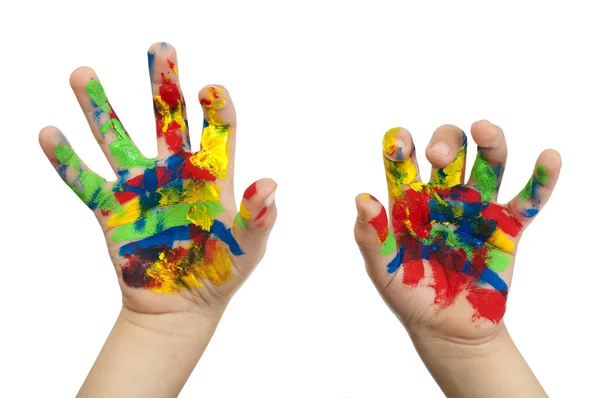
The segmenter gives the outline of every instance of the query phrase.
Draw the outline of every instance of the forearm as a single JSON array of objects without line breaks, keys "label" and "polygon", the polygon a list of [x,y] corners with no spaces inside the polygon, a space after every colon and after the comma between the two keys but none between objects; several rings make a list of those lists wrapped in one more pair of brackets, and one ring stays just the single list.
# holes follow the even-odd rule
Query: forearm
[{"label": "forearm", "polygon": [[107,340],[80,391],[77,397],[176,397],[181,390],[209,342],[220,319],[220,314],[205,316],[188,313],[166,314],[138,314],[123,308]]},{"label": "forearm", "polygon": [[444,393],[449,397],[492,398],[547,397],[542,387],[518,350],[511,338],[506,328],[502,328],[499,334],[492,340],[478,344],[468,344],[457,342],[451,342],[437,337],[421,338],[412,338],[418,352],[428,369]]}]

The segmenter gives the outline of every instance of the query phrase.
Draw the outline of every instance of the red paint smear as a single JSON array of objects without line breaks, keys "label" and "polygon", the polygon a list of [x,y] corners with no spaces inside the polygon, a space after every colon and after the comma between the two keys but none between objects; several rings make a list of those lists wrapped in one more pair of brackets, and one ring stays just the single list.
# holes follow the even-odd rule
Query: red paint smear
[{"label": "red paint smear", "polygon": [[114,192],[114,196],[120,204],[124,204],[134,198],[138,196],[137,193],[130,191],[116,191],[118,192]]},{"label": "red paint smear", "polygon": [[376,229],[378,236],[380,242],[384,242],[386,240],[388,233],[388,219],[385,210],[382,206],[378,215],[372,219],[369,223]]},{"label": "red paint smear", "polygon": [[414,260],[402,264],[403,269],[404,267],[403,283],[410,286],[417,286],[424,277],[424,265],[422,260]]},{"label": "red paint smear", "polygon": [[208,90],[210,91],[214,98],[219,98],[219,93],[218,88],[214,87],[209,87]]},{"label": "red paint smear", "polygon": [[511,236],[516,236],[522,230],[522,225],[519,220],[514,217],[508,210],[508,209],[504,207],[494,203],[489,203],[489,205],[482,211],[482,215],[484,218],[493,220],[497,222],[500,229]]},{"label": "red paint smear", "polygon": [[212,102],[211,100],[206,98],[202,98],[201,100],[200,98],[200,102],[202,105],[209,106],[213,103]]},{"label": "red paint smear", "polygon": [[[432,227],[430,223],[430,216],[428,204],[430,197],[425,191],[419,192],[412,190],[406,190],[404,196],[395,202],[392,211],[393,226],[395,231],[400,235],[410,234],[411,230],[421,239],[428,239]],[[410,230],[406,225],[407,221],[411,226]]]},{"label": "red paint smear", "polygon": [[175,63],[168,59],[167,60],[168,64],[171,70],[174,70],[175,64]]},{"label": "red paint smear", "polygon": [[181,95],[177,84],[169,81],[162,84],[159,88],[159,94],[162,100],[168,104],[171,109],[179,105],[181,101]]},{"label": "red paint smear", "polygon": [[467,295],[467,299],[471,304],[475,310],[475,313],[472,318],[475,321],[483,317],[488,319],[495,324],[499,323],[505,313],[507,297],[498,291],[493,289],[475,288],[470,290],[469,294]]},{"label": "red paint smear", "polygon": [[267,211],[267,207],[263,207],[258,214],[255,219],[255,221],[259,220],[261,218],[265,215]]},{"label": "red paint smear", "polygon": [[180,152],[183,148],[183,143],[182,138],[178,130],[182,127],[175,121],[172,121],[168,126],[166,131],[163,134],[165,138],[165,142],[166,142],[169,149],[172,153],[176,153]]},{"label": "red paint smear", "polygon": [[184,168],[182,174],[183,179],[192,178],[198,180],[216,181],[216,177],[207,170],[199,168],[192,164],[188,157],[184,163]]},{"label": "red paint smear", "polygon": [[101,208],[101,214],[104,216],[108,216],[112,213],[111,212],[110,210],[102,210]]},{"label": "red paint smear", "polygon": [[256,182],[252,184],[244,191],[243,198],[247,200],[251,199],[257,192]]},{"label": "red paint smear", "polygon": [[432,287],[435,289],[436,296],[433,302],[443,308],[447,307],[453,303],[455,299],[465,288],[468,282],[468,277],[460,272],[451,271],[447,271],[445,267],[439,262],[437,260],[431,259],[429,263],[432,269],[434,281]]}]

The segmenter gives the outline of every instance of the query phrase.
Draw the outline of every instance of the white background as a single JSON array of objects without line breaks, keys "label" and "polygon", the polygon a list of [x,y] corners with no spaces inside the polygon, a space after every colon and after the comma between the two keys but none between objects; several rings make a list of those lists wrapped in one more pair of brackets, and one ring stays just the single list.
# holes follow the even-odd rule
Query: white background
[{"label": "white background", "polygon": [[93,65],[102,80],[113,106],[146,156],[155,153],[154,124],[145,50],[155,41],[170,41],[178,50],[182,85],[188,101],[188,117],[197,149],[202,116],[194,96],[203,85],[217,82],[229,88],[238,111],[237,196],[256,178],[271,176],[279,182],[277,201],[280,215],[265,259],[231,303],[212,342],[180,396],[185,397],[441,397],[441,393],[416,354],[405,331],[377,295],[368,278],[353,240],[354,196],[364,190],[385,199],[385,181],[381,159],[381,134],[398,124],[412,131],[425,177],[428,169],[423,152],[435,127],[449,122],[468,130],[471,123],[484,117],[505,128],[510,154],[500,198],[506,202],[527,182],[539,151],[551,146],[563,153],[564,167],[554,196],[522,240],[506,321],[513,338],[551,397],[598,397],[598,282],[600,275],[597,240],[600,79],[598,12],[581,2],[437,2],[267,2],[256,1],[132,2],[104,0],[100,2],[18,1],[3,5],[0,106],[4,172],[2,187],[2,312],[0,356],[2,397],[74,396],[95,359],[119,311],[121,297],[100,230],[92,214],[60,180],[37,145],[37,132],[47,124],[59,126],[88,165],[110,178],[110,168],[97,147],[68,84],[69,73],[79,65]]}]

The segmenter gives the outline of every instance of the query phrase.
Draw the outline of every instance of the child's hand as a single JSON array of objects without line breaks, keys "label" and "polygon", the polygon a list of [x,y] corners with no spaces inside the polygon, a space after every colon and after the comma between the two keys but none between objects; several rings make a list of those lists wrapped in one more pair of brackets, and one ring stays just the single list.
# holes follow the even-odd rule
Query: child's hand
[{"label": "child's hand", "polygon": [[356,200],[359,214],[355,229],[355,236],[366,263],[368,273],[384,299],[405,325],[413,338],[430,337],[470,343],[487,341],[499,334],[511,281],[516,250],[523,231],[547,202],[557,181],[561,163],[560,155],[554,150],[544,151],[539,157],[530,180],[522,191],[506,205],[496,204],[496,200],[507,156],[507,147],[501,128],[486,121],[478,121],[471,127],[472,135],[478,147],[478,154],[468,182],[464,184],[464,166],[468,139],[456,126],[442,126],[434,133],[426,154],[433,166],[430,183],[421,182],[411,135],[407,130],[397,128],[389,130],[384,137],[384,159],[390,200],[391,220],[389,224],[384,207],[370,195],[360,195]]},{"label": "child's hand", "polygon": [[110,255],[115,267],[123,294],[125,308],[138,313],[157,314],[213,309],[222,310],[237,287],[245,280],[264,254],[269,233],[276,219],[276,210],[273,200],[276,183],[271,179],[262,179],[252,184],[244,193],[238,214],[236,210],[233,190],[236,125],[235,111],[228,92],[220,86],[207,86],[198,95],[204,114],[200,152],[191,149],[184,99],[179,84],[177,57],[173,47],[163,43],[151,46],[148,54],[158,145],[158,156],[153,160],[142,155],[128,134],[108,101],[103,87],[92,69],[85,67],[77,69],[71,76],[71,84],[95,137],[117,175],[116,181],[107,181],[89,169],[76,154],[62,133],[53,127],[45,127],[39,135],[42,148],[65,182],[95,214],[104,231]]}]

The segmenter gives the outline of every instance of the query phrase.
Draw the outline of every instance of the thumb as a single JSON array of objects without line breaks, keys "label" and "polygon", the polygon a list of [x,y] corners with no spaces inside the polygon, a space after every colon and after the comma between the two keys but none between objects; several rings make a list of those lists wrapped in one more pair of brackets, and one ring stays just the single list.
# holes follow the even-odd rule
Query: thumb
[{"label": "thumb", "polygon": [[276,220],[277,210],[274,201],[274,196],[277,185],[274,180],[266,178],[257,181],[250,185],[244,193],[242,201],[240,205],[240,209],[236,216],[233,227],[233,232],[237,242],[245,254],[241,259],[241,268],[250,267],[244,271],[250,272],[253,267],[261,260],[264,255],[268,238]]},{"label": "thumb", "polygon": [[355,239],[363,257],[369,275],[376,286],[381,292],[389,283],[398,269],[401,263],[400,253],[397,249],[397,244],[393,232],[390,228],[385,208],[376,198],[368,194],[360,194],[355,198],[358,214],[354,231]]}]

